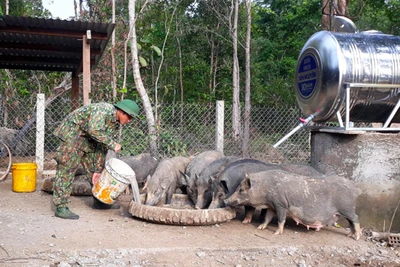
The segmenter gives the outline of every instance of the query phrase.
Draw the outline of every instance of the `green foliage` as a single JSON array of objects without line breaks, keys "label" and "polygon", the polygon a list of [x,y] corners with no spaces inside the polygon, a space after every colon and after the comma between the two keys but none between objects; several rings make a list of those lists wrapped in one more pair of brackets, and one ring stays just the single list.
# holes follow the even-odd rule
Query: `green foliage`
[{"label": "green foliage", "polygon": [[253,36],[253,55],[257,55],[252,62],[252,99],[256,104],[281,105],[294,104],[295,96],[293,88],[294,76],[294,72],[296,67],[298,54],[306,41],[316,29],[318,29],[321,18],[319,2],[315,0],[305,1],[286,0],[284,1],[273,0],[271,1],[259,1],[260,5],[256,7],[257,14],[253,21],[255,25]]},{"label": "green foliage", "polygon": [[[126,156],[139,154],[146,150],[148,142],[148,135],[144,133],[141,129],[124,127],[123,129],[122,136],[128,136],[133,137],[128,140],[126,138],[122,138],[121,143],[123,150],[121,151],[121,155]],[[133,144],[132,140],[134,140]]]},{"label": "green foliage", "polygon": [[139,56],[139,60],[141,67],[147,67],[148,65],[147,61],[141,56]]},{"label": "green foliage", "polygon": [[151,44],[150,49],[154,50],[157,54],[159,56],[163,55],[162,54],[162,53],[159,47],[155,46],[156,45],[152,45]]},{"label": "green foliage", "polygon": [[[42,4],[42,0],[9,0],[9,15],[14,16],[21,16],[42,17],[49,17],[50,15],[49,11],[44,9]],[[5,13],[6,7],[6,1],[4,0],[0,0],[0,7]]]},{"label": "green foliage", "polygon": [[[378,30],[383,32],[387,34],[400,35],[400,18],[398,14],[400,13],[400,2],[397,0],[366,0],[364,3],[359,1],[350,1],[349,6],[349,14],[355,16],[356,24],[360,31],[369,30]],[[363,8],[360,7],[364,4]]]},{"label": "green foliage", "polygon": [[159,133],[159,153],[165,157],[184,156],[188,153],[186,153],[187,149],[187,145],[176,137],[176,135],[171,134],[168,130],[164,129]]},{"label": "green foliage", "polygon": [[163,105],[159,112],[160,119],[159,138],[159,148],[163,150],[163,153],[173,153],[169,151],[176,151],[177,154],[194,150],[194,148],[203,147],[208,144],[193,143],[194,136],[201,136],[207,143],[210,140],[214,140],[215,136],[215,109],[214,105],[184,104],[186,105]]},{"label": "green foliage", "polygon": [[120,92],[122,94],[126,94],[128,91],[126,87],[122,88],[117,91]]},{"label": "green foliage", "polygon": [[[168,1],[154,0],[137,16],[136,27],[142,78],[151,100],[155,99],[155,82],[157,81],[158,100],[163,104],[179,101],[181,94],[180,89],[183,88],[183,102],[188,103],[208,103],[217,100],[225,100],[229,106],[232,100],[232,46],[228,20],[231,10],[232,0],[174,0]],[[321,0],[253,0],[252,5],[251,75],[251,100],[253,104],[266,105],[296,105],[293,85],[298,54],[307,40],[313,33],[320,30],[321,14]],[[400,35],[400,2],[396,0],[349,1],[349,16],[353,19],[360,30],[376,29],[389,34]],[[125,56],[124,46],[129,30],[128,0],[116,1],[116,43],[115,54],[117,86],[119,95],[140,99],[132,75],[132,66],[128,63],[126,85],[123,89]],[[16,94],[28,97],[38,91],[37,77],[41,85],[41,91],[47,94],[62,80],[65,74],[10,70],[11,76],[0,70],[0,93],[9,88]],[[92,74],[92,89],[91,96],[95,99],[103,99],[112,96],[111,48],[104,54],[101,62]],[[10,4],[10,15],[24,16],[22,15],[45,17],[49,15],[48,10],[44,10],[41,0],[12,0]],[[241,0],[238,29],[241,87],[240,98],[244,99],[245,56],[243,47],[246,28],[246,9]],[[99,22],[110,22],[111,14],[111,1],[93,0],[83,19]],[[144,1],[136,1],[136,12],[143,8]],[[0,0],[0,7],[4,14],[6,0]],[[163,59],[160,75],[157,80],[156,75],[160,66]],[[162,49],[168,30],[168,35],[163,52]],[[176,11],[172,17],[172,10],[176,7]],[[131,55],[128,48],[128,62]],[[183,66],[180,74],[180,62]]]},{"label": "green foliage", "polygon": [[187,78],[184,82],[184,88],[192,88],[195,90],[186,91],[185,94],[187,102],[194,102],[207,100],[204,97],[204,93],[208,93],[207,90],[208,85],[207,84],[207,76],[203,75],[209,71],[209,67],[207,63],[200,59],[193,57],[189,56],[188,60],[191,60],[192,64],[185,64],[183,71],[183,75]]}]

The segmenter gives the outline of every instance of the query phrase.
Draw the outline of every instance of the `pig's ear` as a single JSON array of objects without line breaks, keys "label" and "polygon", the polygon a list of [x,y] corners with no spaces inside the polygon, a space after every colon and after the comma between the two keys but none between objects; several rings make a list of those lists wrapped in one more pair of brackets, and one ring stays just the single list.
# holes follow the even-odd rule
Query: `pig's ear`
[{"label": "pig's ear", "polygon": [[215,181],[215,178],[212,176],[210,176],[208,180],[208,182],[210,185],[214,183],[213,182]]},{"label": "pig's ear", "polygon": [[195,177],[195,181],[197,184],[198,179],[199,181],[199,177],[196,172]]},{"label": "pig's ear", "polygon": [[142,189],[143,190],[147,190],[148,184],[148,182],[151,176],[149,175],[148,174],[147,179]]},{"label": "pig's ear", "polygon": [[244,189],[250,189],[251,187],[251,181],[247,174],[246,173],[246,177],[244,181],[243,180]]},{"label": "pig's ear", "polygon": [[160,183],[160,187],[165,190],[167,188],[167,184],[166,180],[168,179],[165,178],[161,180],[163,181]]},{"label": "pig's ear", "polygon": [[151,181],[152,175],[149,174],[147,177],[146,181],[147,183],[150,179]]},{"label": "pig's ear", "polygon": [[223,189],[226,195],[227,193],[228,195],[228,187],[226,181],[222,180],[220,183],[222,188],[223,188]]},{"label": "pig's ear", "polygon": [[190,181],[189,177],[184,173],[182,171],[178,171],[182,174],[181,175],[184,179],[184,180],[186,183],[188,185]]}]

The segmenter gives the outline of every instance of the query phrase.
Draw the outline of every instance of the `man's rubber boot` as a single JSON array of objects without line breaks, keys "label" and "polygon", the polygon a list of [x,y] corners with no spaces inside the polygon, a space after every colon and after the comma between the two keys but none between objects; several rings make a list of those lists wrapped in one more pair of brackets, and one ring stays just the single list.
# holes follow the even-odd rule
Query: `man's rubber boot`
[{"label": "man's rubber boot", "polygon": [[93,195],[93,203],[92,208],[95,209],[101,210],[108,209],[119,209],[120,207],[120,205],[116,203],[112,205],[109,205],[104,203],[100,201],[95,197]]},{"label": "man's rubber boot", "polygon": [[60,218],[67,219],[79,219],[79,215],[76,214],[70,211],[68,207],[57,207],[56,209],[55,216]]}]

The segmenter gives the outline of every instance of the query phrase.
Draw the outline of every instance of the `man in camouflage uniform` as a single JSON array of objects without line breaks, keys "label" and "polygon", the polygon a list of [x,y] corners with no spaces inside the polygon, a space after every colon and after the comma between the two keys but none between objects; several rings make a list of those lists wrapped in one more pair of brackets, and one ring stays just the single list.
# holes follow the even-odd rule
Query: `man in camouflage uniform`
[{"label": "man in camouflage uniform", "polygon": [[138,116],[139,109],[136,103],[131,100],[123,100],[114,105],[107,103],[97,103],[84,106],[74,111],[66,117],[54,133],[61,140],[61,144],[57,149],[56,159],[57,165],[57,170],[53,188],[53,202],[56,207],[55,216],[65,219],[79,219],[80,216],[70,211],[68,207],[68,199],[72,191],[72,184],[74,180],[76,170],[81,163],[86,171],[88,180],[92,184],[96,182],[100,175],[104,167],[107,150],[109,149],[119,153],[122,149],[121,145],[114,140],[118,130],[119,124],[123,125],[130,122],[133,116]]}]

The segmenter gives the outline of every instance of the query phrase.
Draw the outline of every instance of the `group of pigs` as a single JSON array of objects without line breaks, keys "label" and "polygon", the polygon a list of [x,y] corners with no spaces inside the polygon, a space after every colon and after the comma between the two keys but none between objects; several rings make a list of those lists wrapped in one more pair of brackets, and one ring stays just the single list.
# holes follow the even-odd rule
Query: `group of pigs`
[{"label": "group of pigs", "polygon": [[[357,240],[361,237],[361,231],[358,217],[355,211],[356,202],[359,192],[352,181],[339,176],[326,176],[320,173],[310,166],[303,164],[274,164],[252,159],[227,156],[218,151],[210,150],[201,153],[192,158],[179,156],[165,159],[157,163],[153,160],[154,172],[150,171],[147,177],[136,172],[138,182],[143,185],[143,189],[147,194],[145,205],[169,204],[174,193],[178,190],[186,193],[196,209],[213,209],[228,206],[245,206],[246,213],[243,223],[250,223],[255,209],[262,209],[266,217],[258,229],[265,229],[270,221],[276,216],[278,222],[278,228],[274,234],[282,234],[286,218],[288,215],[298,223],[317,230],[326,225],[331,225],[337,221],[340,215],[348,220],[352,236]],[[139,169],[146,170],[145,165],[140,165]]]}]

